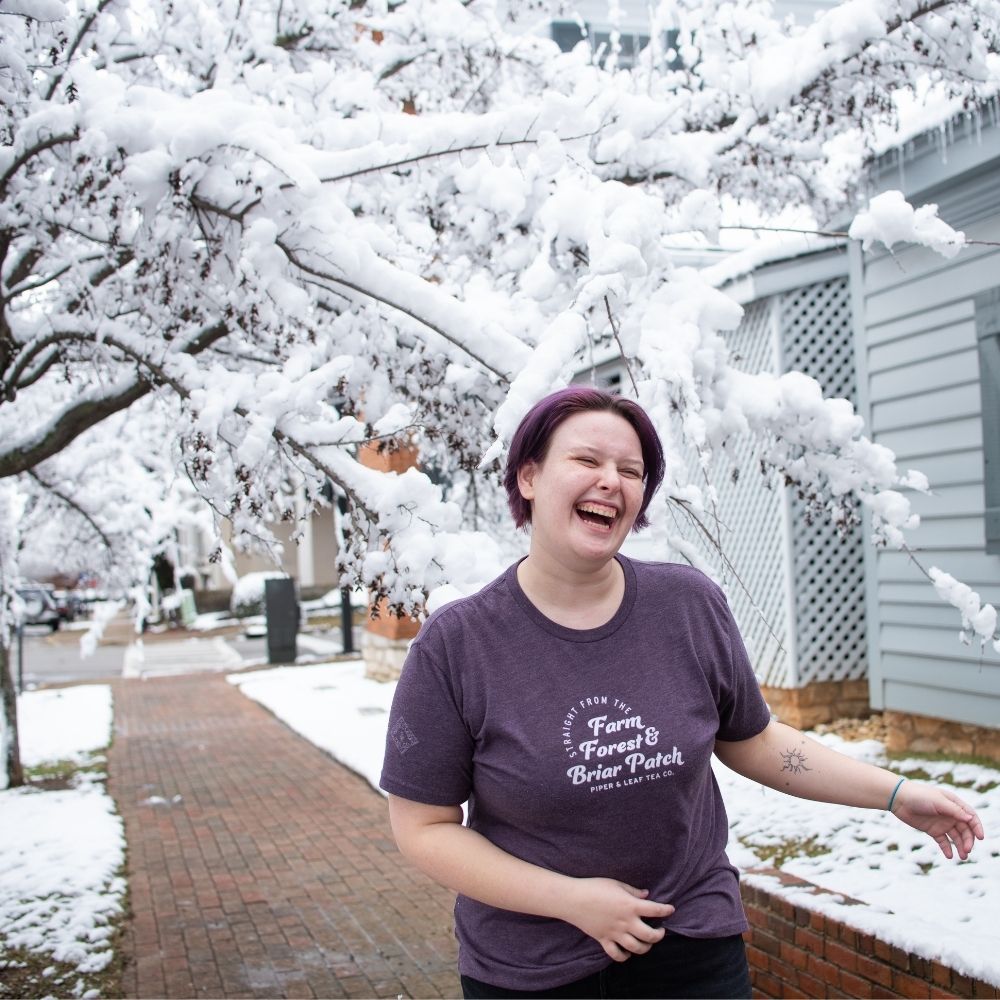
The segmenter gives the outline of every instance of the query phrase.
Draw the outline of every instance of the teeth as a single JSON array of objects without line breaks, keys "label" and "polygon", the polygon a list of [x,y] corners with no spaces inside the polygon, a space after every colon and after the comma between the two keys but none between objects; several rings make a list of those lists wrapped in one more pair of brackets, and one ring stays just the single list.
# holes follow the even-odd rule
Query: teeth
[{"label": "teeth", "polygon": [[601,516],[611,518],[612,520],[616,518],[618,513],[614,508],[594,503],[585,503],[577,506],[578,510],[595,514]]}]

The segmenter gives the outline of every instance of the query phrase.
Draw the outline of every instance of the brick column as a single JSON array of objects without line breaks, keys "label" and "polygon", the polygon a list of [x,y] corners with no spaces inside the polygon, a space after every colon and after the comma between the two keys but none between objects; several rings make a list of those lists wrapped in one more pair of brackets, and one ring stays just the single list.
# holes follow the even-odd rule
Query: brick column
[{"label": "brick column", "polygon": [[863,718],[871,714],[867,679],[843,681],[812,682],[800,688],[784,688],[761,686],[764,696],[772,712],[783,722],[799,729],[808,729],[818,724],[831,722],[840,717]]},{"label": "brick column", "polygon": [[[401,618],[389,613],[384,599],[369,609],[362,646],[366,676],[379,681],[389,681],[398,678],[409,643],[419,631],[420,623],[416,618],[408,617]],[[379,471],[399,474],[418,466],[419,450],[408,440],[404,441],[361,446],[358,453],[358,459],[362,465]],[[373,610],[378,617],[372,617]]]}]

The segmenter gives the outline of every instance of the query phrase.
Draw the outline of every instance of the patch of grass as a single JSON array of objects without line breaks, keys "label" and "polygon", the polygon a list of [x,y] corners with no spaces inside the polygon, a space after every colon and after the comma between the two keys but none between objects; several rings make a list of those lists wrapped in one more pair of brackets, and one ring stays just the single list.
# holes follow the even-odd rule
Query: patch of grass
[{"label": "patch of grass", "polygon": [[[902,762],[912,760],[922,760],[930,762],[945,762],[951,764],[971,764],[994,771],[998,770],[997,760],[979,755],[932,752],[894,751],[888,754],[890,761]],[[899,773],[913,779],[947,783],[957,787],[971,789],[981,792],[990,791],[1000,786],[1000,780],[977,783],[973,781],[957,781],[952,773],[948,772],[933,778],[925,768],[915,767],[905,770],[897,767]]]},{"label": "patch of grass", "polygon": [[[12,947],[0,935],[0,998],[17,998],[21,1000],[42,1000],[46,998],[80,997],[94,990],[94,995],[109,1000],[124,997],[123,980],[125,957],[122,941],[128,911],[127,890],[122,912],[112,920],[112,933],[105,945],[112,950],[112,961],[99,972],[81,973],[73,964],[56,961],[51,954]],[[124,865],[115,875],[125,878]]]},{"label": "patch of grass", "polygon": [[40,785],[49,789],[60,787],[68,787],[78,774],[89,774],[104,777],[106,769],[105,751],[99,751],[82,760],[69,760],[49,761],[42,764],[24,768],[25,779],[33,785]]},{"label": "patch of grass", "polygon": [[787,861],[802,857],[816,857],[830,853],[830,849],[822,845],[815,836],[802,839],[790,838],[781,842],[762,845],[754,842],[749,838],[739,838],[740,842],[750,849],[763,861],[780,870]]},{"label": "patch of grass", "polygon": [[[126,960],[123,941],[126,925],[131,912],[125,860],[113,876],[124,881],[125,890],[121,898],[121,911],[109,920],[111,933],[103,945],[112,951],[112,959],[106,967],[98,972],[82,973],[72,964],[56,961],[49,953],[10,946],[0,932],[0,999],[39,1000],[46,998],[80,997],[90,992],[104,1000],[114,1000],[124,997],[123,976]],[[65,760],[50,762],[25,769],[25,777],[31,786],[49,790],[71,787],[77,777],[82,774],[94,775],[99,780],[106,780],[106,748],[75,761]]]}]

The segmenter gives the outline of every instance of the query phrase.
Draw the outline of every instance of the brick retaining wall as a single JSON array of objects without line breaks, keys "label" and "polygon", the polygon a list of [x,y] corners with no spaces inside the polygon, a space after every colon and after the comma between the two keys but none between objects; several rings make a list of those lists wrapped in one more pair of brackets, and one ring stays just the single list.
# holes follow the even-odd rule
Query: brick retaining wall
[{"label": "brick retaining wall", "polygon": [[[958,973],[940,963],[915,956],[826,915],[807,909],[763,888],[743,882],[741,891],[750,926],[746,939],[755,997],[929,998],[933,997],[1000,998],[1000,988]],[[820,895],[828,891],[774,869],[761,869],[749,874],[767,875]],[[849,905],[866,906],[863,902],[836,893],[837,897]]]}]

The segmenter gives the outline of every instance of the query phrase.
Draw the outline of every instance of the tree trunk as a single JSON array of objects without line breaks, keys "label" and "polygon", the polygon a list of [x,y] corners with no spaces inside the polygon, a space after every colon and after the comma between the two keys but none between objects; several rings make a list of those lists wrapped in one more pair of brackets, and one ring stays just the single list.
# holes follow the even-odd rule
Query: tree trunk
[{"label": "tree trunk", "polygon": [[3,757],[2,764],[6,777],[6,787],[11,788],[25,784],[20,758],[17,721],[17,697],[13,673],[13,662],[10,656],[10,647],[5,646],[0,641],[0,693],[2,693],[2,720],[0,720],[0,745]]}]

